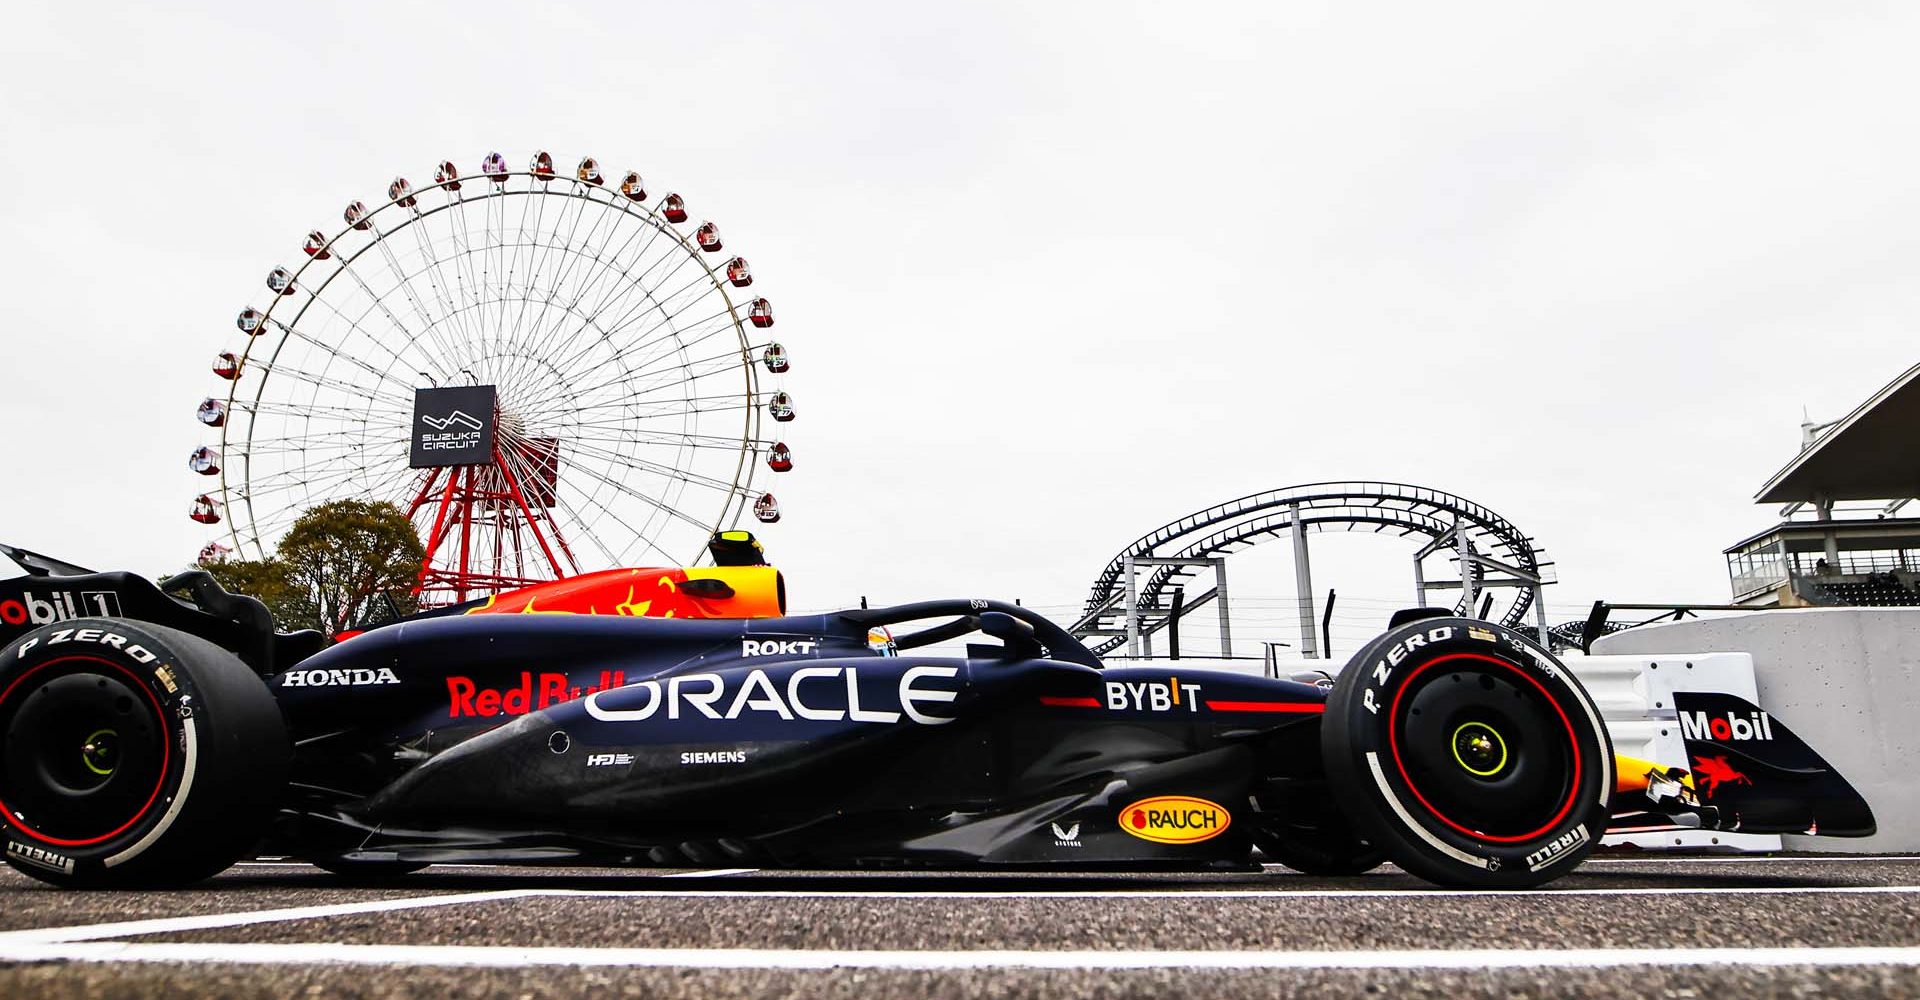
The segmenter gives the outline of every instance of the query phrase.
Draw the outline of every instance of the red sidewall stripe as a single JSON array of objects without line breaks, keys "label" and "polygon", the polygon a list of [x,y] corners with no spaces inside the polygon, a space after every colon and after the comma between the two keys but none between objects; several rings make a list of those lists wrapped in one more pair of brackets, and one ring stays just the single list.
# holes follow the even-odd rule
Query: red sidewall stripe
[{"label": "red sidewall stripe", "polygon": [[145,680],[120,664],[94,656],[77,655],[57,658],[30,668],[0,692],[0,710],[4,709],[8,699],[19,685],[38,672],[62,663],[77,661],[95,663],[108,667],[127,677],[149,699],[161,730],[162,761],[153,791],[132,818],[106,834],[89,839],[66,839],[51,837],[28,828],[14,817],[13,809],[0,800],[0,812],[8,824],[26,836],[42,842],[65,847],[85,847],[110,840],[134,825],[150,811],[166,781],[171,760],[171,740],[166,714]]},{"label": "red sidewall stripe", "polygon": [[[1504,844],[1521,843],[1536,839],[1561,823],[1570,812],[1578,796],[1582,770],[1578,741],[1570,720],[1561,705],[1540,682],[1520,667],[1508,661],[1478,653],[1452,653],[1427,662],[1414,669],[1399,688],[1390,707],[1387,723],[1390,750],[1396,767],[1409,790],[1429,813],[1452,829],[1480,841]],[[1565,728],[1574,765],[1574,770],[1567,797],[1552,819],[1537,829],[1518,836],[1497,836],[1476,831],[1452,820],[1432,805],[1419,790],[1403,762],[1397,739],[1400,700],[1417,676],[1431,666],[1462,659],[1474,660],[1497,666],[1518,675],[1534,687],[1554,708]]]}]

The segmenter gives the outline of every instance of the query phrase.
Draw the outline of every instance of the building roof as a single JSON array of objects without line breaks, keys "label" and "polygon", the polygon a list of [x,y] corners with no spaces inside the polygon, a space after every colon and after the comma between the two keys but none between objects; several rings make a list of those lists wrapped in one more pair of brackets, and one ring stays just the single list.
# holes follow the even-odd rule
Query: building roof
[{"label": "building roof", "polygon": [[1754,498],[1759,503],[1893,499],[1920,496],[1920,365],[1914,366],[1862,403],[1767,481]]},{"label": "building roof", "polygon": [[[1920,546],[1907,543],[1920,538],[1920,518],[1865,518],[1861,519],[1786,521],[1755,533],[1724,549],[1722,553],[1732,555],[1758,542],[1788,538],[1793,539],[1810,538],[1822,540],[1829,534],[1837,534],[1842,549],[1879,548],[1914,548]],[[1893,540],[1891,545],[1871,545],[1871,542]]]}]

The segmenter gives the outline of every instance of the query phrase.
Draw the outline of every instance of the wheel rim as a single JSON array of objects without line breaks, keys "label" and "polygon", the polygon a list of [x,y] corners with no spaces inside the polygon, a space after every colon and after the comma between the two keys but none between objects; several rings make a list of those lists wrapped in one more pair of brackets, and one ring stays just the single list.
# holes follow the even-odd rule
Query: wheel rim
[{"label": "wheel rim", "polygon": [[81,847],[104,842],[126,831],[150,812],[165,783],[172,761],[170,733],[159,701],[136,674],[111,661],[90,657],[70,657],[35,666],[0,692],[0,734],[4,734],[5,762],[0,768],[0,810],[8,825],[34,840],[63,847]]},{"label": "wheel rim", "polygon": [[1462,724],[1454,731],[1451,742],[1454,760],[1464,770],[1477,777],[1485,778],[1498,777],[1512,760],[1505,739],[1497,727],[1479,720],[1473,720]]},{"label": "wheel rim", "polygon": [[1536,679],[1508,661],[1485,655],[1463,653],[1440,657],[1416,668],[1394,698],[1389,713],[1389,744],[1401,779],[1426,811],[1443,825],[1477,840],[1495,843],[1520,843],[1538,838],[1556,828],[1571,811],[1583,771],[1577,737],[1563,706]]},{"label": "wheel rim", "polygon": [[118,729],[102,728],[89,734],[80,748],[82,763],[92,774],[107,778],[112,777],[119,760],[120,750]]}]

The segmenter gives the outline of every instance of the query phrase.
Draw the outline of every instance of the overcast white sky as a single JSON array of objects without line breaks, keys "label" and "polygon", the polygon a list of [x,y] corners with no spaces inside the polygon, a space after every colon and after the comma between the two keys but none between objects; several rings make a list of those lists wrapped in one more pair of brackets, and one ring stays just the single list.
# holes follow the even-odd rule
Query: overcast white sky
[{"label": "overcast white sky", "polygon": [[[0,538],[92,565],[160,572],[185,564],[209,535],[184,514],[201,481],[185,470],[213,353],[236,345],[232,317],[313,226],[331,229],[347,199],[375,200],[396,172],[426,176],[442,156],[472,167],[489,150],[551,149],[564,164],[586,153],[683,193],[753,264],[794,356],[796,471],[777,483],[788,518],[765,535],[801,606],[989,594],[1049,607],[1077,604],[1094,572],[1125,542],[1167,520],[1243,493],[1324,479],[1379,478],[1426,484],[1478,500],[1537,536],[1559,565],[1555,620],[1590,600],[1725,600],[1724,546],[1774,520],[1748,498],[1795,451],[1801,410],[1834,419],[1915,361],[1920,203],[1920,7],[1894,4],[1307,4],[590,4],[481,1],[454,6],[34,4],[9,9],[0,36],[0,122],[10,179],[1,189],[8,489],[0,490]],[[1383,608],[1406,596],[1405,545],[1334,535],[1315,539],[1316,585]],[[1252,634],[1290,588],[1278,544],[1235,559]]]}]

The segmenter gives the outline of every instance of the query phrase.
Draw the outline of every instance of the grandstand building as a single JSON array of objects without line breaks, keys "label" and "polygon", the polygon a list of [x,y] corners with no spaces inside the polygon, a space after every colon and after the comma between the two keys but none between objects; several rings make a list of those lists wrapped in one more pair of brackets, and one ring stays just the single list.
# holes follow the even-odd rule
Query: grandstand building
[{"label": "grandstand building", "polygon": [[1840,420],[1825,425],[1803,424],[1802,451],[1763,486],[1754,499],[1761,504],[1783,504],[1783,522],[1725,549],[1734,603],[1756,608],[1920,606],[1920,518],[1898,516],[1920,489],[1920,367],[1915,365]]}]

